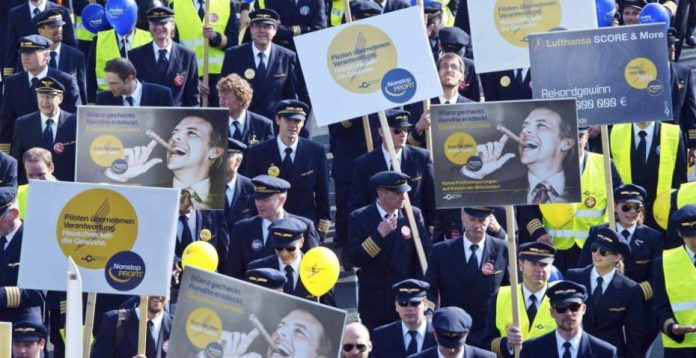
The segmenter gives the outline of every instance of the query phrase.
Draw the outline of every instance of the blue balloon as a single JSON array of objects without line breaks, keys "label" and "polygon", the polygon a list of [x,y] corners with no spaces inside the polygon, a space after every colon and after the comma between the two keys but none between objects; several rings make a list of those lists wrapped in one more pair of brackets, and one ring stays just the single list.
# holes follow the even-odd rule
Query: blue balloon
[{"label": "blue balloon", "polygon": [[551,270],[548,281],[548,283],[552,283],[551,282],[563,280],[563,276],[561,272],[554,266],[552,264]]},{"label": "blue balloon", "polygon": [[670,16],[668,11],[663,5],[656,3],[650,3],[643,7],[642,11],[641,9],[639,20],[641,24],[652,23],[665,23],[665,31],[669,30],[670,24]]},{"label": "blue balloon", "polygon": [[105,15],[105,11],[102,5],[94,3],[88,5],[83,8],[81,15],[82,26],[89,31],[93,33],[96,33],[105,29],[106,29],[108,23]]},{"label": "blue balloon", "polygon": [[134,0],[108,0],[105,6],[106,18],[111,25],[119,35],[124,36],[128,34],[135,25],[137,18],[138,7]]},{"label": "blue balloon", "polygon": [[616,5],[615,0],[596,0],[596,11],[597,19],[599,27],[607,27],[612,25],[613,21],[616,11]]}]

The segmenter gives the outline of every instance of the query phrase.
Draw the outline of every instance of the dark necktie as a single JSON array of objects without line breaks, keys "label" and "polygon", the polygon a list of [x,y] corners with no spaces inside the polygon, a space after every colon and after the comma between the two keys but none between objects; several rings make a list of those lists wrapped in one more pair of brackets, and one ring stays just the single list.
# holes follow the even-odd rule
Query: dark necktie
[{"label": "dark necktie", "polygon": [[179,220],[182,225],[182,232],[181,237],[176,246],[176,256],[181,257],[184,250],[187,246],[193,242],[193,238],[191,232],[188,222],[188,217],[185,215],[180,215]]},{"label": "dark necktie", "polygon": [[570,350],[571,344],[571,343],[567,341],[563,343],[564,352],[562,356],[562,358],[572,358]]},{"label": "dark necktie", "polygon": [[259,78],[261,78],[265,77],[266,73],[266,65],[264,60],[265,58],[265,54],[261,52],[258,54],[259,60],[259,64],[257,68],[257,73]]},{"label": "dark necktie", "polygon": [[527,313],[528,319],[530,323],[530,330],[532,326],[532,323],[537,313],[537,297],[534,295],[530,295],[529,300],[529,305],[527,309]]},{"label": "dark necktie", "polygon": [[287,280],[283,287],[283,291],[286,293],[291,294],[294,290],[294,277],[293,275],[294,271],[291,265],[286,265],[284,269],[286,273],[286,278]]},{"label": "dark necktie", "polygon": [[234,200],[234,197],[231,198],[231,200],[228,200],[229,196],[227,193],[228,191],[233,193],[232,190],[232,188],[228,185],[226,185],[225,188],[226,188],[225,197],[225,211],[229,211],[232,205],[232,200]]},{"label": "dark necktie", "polygon": [[134,105],[134,100],[132,96],[128,96],[127,95],[126,100],[129,106],[133,107]]},{"label": "dark necktie", "polygon": [[40,80],[36,77],[34,77],[31,80],[31,84],[33,89],[34,88],[38,82]]},{"label": "dark necktie", "polygon": [[472,245],[470,246],[471,254],[467,263],[467,266],[470,272],[474,273],[478,271],[479,266],[478,261],[476,254],[477,249],[478,250],[479,246],[477,245]]},{"label": "dark necktie", "polygon": [[155,339],[154,324],[151,319],[147,321],[148,330],[146,346],[146,358],[155,358],[157,354],[156,340]]},{"label": "dark necktie", "polygon": [[234,128],[233,139],[240,141],[242,141],[242,130],[241,130],[239,121],[236,121],[236,120],[232,122]]},{"label": "dark necktie", "polygon": [[43,135],[43,140],[44,148],[52,151],[54,142],[53,135],[53,131],[52,126],[54,122],[53,119],[49,118],[46,122],[46,127],[44,128]]},{"label": "dark necktie", "polygon": [[445,101],[444,104],[450,104],[450,101]]},{"label": "dark necktie", "polygon": [[409,334],[411,338],[406,351],[406,355],[408,356],[417,353],[417,331],[409,330],[408,333]]},{"label": "dark necktie", "polygon": [[549,189],[544,182],[541,182],[536,185],[534,190],[535,192],[533,199],[533,204],[537,204],[546,203],[549,201]]},{"label": "dark necktie", "polygon": [[0,237],[0,257],[2,257],[4,253],[6,244],[7,244],[7,240],[5,236],[1,236],[3,237]]},{"label": "dark necktie", "polygon": [[198,15],[201,21],[204,21],[205,11],[205,0],[198,0],[200,7],[199,5]]},{"label": "dark necktie", "polygon": [[127,47],[128,39],[125,37],[123,37],[121,41],[121,57],[125,57],[126,54],[128,50],[128,45]]},{"label": "dark necktie", "polygon": [[52,51],[51,50],[50,55],[49,67],[53,68],[57,68],[57,59],[56,61],[57,56],[57,52],[56,51]]},{"label": "dark necktie", "polygon": [[33,12],[32,10],[33,14],[32,18],[36,16],[40,11],[38,8],[34,8]]},{"label": "dark necktie", "polygon": [[165,49],[160,49],[159,51],[158,49],[159,56],[157,62],[157,66],[161,76],[164,77],[166,74],[168,67],[167,50]]},{"label": "dark necktie", "polygon": [[629,241],[630,233],[628,230],[622,230],[621,232],[622,236],[626,239],[627,243]]},{"label": "dark necktie", "polygon": [[292,167],[293,162],[292,161],[291,155],[293,151],[293,149],[289,147],[286,147],[284,151],[285,151],[285,155],[283,160],[283,164],[287,170],[290,170]]},{"label": "dark necktie", "polygon": [[636,153],[638,157],[638,163],[640,163],[644,165],[646,163],[647,143],[646,139],[645,139],[647,135],[647,131],[641,130],[638,134],[640,138]]},{"label": "dark necktie", "polygon": [[599,301],[600,300],[603,293],[603,289],[602,287],[603,283],[603,279],[601,276],[596,279],[597,284],[595,288],[592,293],[592,301],[593,305],[596,305]]}]

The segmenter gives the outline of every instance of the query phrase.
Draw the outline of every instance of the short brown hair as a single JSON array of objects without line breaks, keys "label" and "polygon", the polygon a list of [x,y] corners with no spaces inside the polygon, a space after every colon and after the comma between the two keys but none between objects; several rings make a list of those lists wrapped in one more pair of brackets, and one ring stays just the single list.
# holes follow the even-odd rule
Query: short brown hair
[{"label": "short brown hair", "polygon": [[466,75],[466,73],[465,66],[463,58],[459,55],[455,53],[451,52],[446,52],[439,58],[437,62],[437,66],[438,70],[439,70],[441,62],[445,60],[453,60],[457,61],[460,67],[461,72],[465,75]]},{"label": "short brown hair", "polygon": [[216,86],[218,93],[222,94],[224,92],[232,92],[238,99],[242,101],[242,106],[247,109],[250,104],[253,96],[253,90],[250,84],[245,80],[235,73],[233,73],[224,77],[219,80]]},{"label": "short brown hair", "polygon": [[137,72],[133,64],[127,59],[119,57],[106,62],[104,72],[108,72],[115,73],[120,79],[124,81],[130,76],[137,77]]},{"label": "short brown hair", "polygon": [[28,162],[32,163],[43,162],[49,168],[53,165],[53,161],[51,152],[43,148],[39,147],[35,147],[28,150],[23,154],[22,159],[23,164]]}]

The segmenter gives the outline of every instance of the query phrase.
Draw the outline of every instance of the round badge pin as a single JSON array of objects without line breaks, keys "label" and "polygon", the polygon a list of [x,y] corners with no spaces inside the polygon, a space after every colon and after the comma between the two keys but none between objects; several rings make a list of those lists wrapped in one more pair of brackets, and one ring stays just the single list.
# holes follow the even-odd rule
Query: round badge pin
[{"label": "round badge pin", "polygon": [[500,80],[500,85],[503,87],[507,87],[510,85],[511,81],[510,77],[506,75],[507,76],[503,76]]},{"label": "round badge pin", "polygon": [[483,274],[487,276],[493,275],[495,271],[495,269],[493,265],[489,262],[485,263],[484,263],[481,268]]},{"label": "round badge pin", "polygon": [[210,241],[212,237],[212,234],[210,230],[208,229],[202,229],[199,234],[199,238],[204,241]]},{"label": "round badge pin", "polygon": [[256,252],[260,251],[263,247],[263,241],[259,239],[257,239],[252,241],[251,246],[252,250]]},{"label": "round badge pin", "polygon": [[406,239],[410,239],[412,235],[411,229],[407,226],[405,225],[401,227],[401,235]]},{"label": "round badge pin", "polygon": [[244,75],[247,80],[250,80],[254,78],[255,76],[255,70],[251,68],[245,70]]},{"label": "round badge pin", "polygon": [[274,165],[271,165],[268,169],[267,174],[274,177],[278,177],[280,173],[280,168]]},{"label": "round badge pin", "polygon": [[590,196],[589,196],[585,199],[584,203],[587,208],[594,208],[596,204],[596,200],[594,197]]}]

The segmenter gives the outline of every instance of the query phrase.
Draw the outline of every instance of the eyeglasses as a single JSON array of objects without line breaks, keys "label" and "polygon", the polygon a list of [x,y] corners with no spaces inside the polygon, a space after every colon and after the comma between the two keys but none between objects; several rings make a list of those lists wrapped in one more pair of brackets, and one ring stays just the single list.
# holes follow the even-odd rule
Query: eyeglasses
[{"label": "eyeglasses", "polygon": [[573,304],[563,305],[558,305],[554,306],[554,309],[557,313],[562,314],[566,313],[569,309],[572,312],[577,312],[580,310],[581,304],[579,303],[571,303]]},{"label": "eyeglasses", "polygon": [[410,127],[404,127],[400,128],[391,128],[392,133],[396,135],[397,135],[403,132],[404,133],[408,133],[410,129]]},{"label": "eyeglasses", "polygon": [[417,307],[423,302],[421,301],[403,301],[399,300],[397,304],[401,307],[406,307],[408,306],[413,307]]},{"label": "eyeglasses", "polygon": [[347,343],[342,346],[343,351],[346,352],[350,352],[355,348],[356,348],[360,351],[358,352],[364,352],[367,350],[367,346],[364,344],[357,344]]},{"label": "eyeglasses", "polygon": [[278,252],[283,252],[281,251],[285,250],[289,252],[294,252],[297,248],[294,246],[290,246],[292,247],[275,248],[275,251]]},{"label": "eyeglasses", "polygon": [[596,253],[599,252],[599,253],[602,257],[606,257],[606,256],[615,254],[614,252],[606,249],[597,245],[593,244],[591,248],[592,253]]},{"label": "eyeglasses", "polygon": [[635,203],[631,204],[623,204],[621,208],[623,212],[628,212],[632,210],[632,209],[637,211],[635,212],[642,212],[643,210],[643,205],[638,203]]},{"label": "eyeglasses", "polygon": [[461,71],[459,65],[455,64],[445,65],[444,64],[439,67],[439,70],[446,70]]}]

